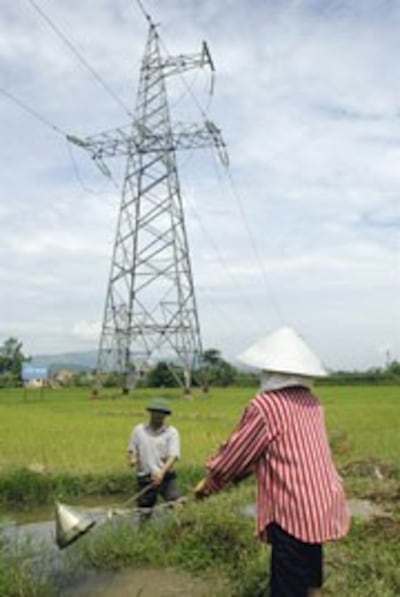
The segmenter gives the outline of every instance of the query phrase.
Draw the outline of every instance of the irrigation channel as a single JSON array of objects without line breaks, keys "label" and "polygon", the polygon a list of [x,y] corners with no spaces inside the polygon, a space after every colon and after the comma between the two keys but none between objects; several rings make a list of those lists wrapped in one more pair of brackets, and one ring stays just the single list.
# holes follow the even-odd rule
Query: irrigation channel
[{"label": "irrigation channel", "polygon": [[[181,596],[205,597],[211,594],[216,582],[214,578],[211,582],[174,569],[126,569],[122,571],[114,571],[84,568],[74,558],[74,544],[87,533],[100,533],[110,525],[118,528],[119,524],[131,524],[133,533],[139,527],[147,513],[134,508],[122,508],[106,504],[93,507],[72,507],[62,504],[73,517],[82,515],[83,527],[87,527],[86,531],[76,534],[75,539],[60,537],[58,525],[59,504],[55,504],[51,511],[41,509],[29,512],[29,522],[26,521],[26,514],[13,514],[13,519],[4,520],[5,512],[1,513],[0,521],[0,535],[4,552],[11,557],[17,556],[24,565],[39,574],[43,574],[51,580],[55,593],[59,597],[122,597],[136,595],[143,597],[168,597]],[[152,510],[152,524],[160,524],[172,505],[162,504]]]},{"label": "irrigation channel", "polygon": [[[72,545],[69,552],[65,549],[61,549],[57,542],[57,531],[55,517],[55,507],[51,513],[41,510],[30,512],[30,519],[37,517],[37,520],[26,522],[21,521],[21,515],[15,515],[14,519],[1,523],[0,532],[4,552],[11,557],[20,557],[26,567],[39,574],[46,574],[51,580],[57,595],[91,595],[101,585],[106,586],[112,583],[114,574],[108,572],[100,573],[96,571],[75,566],[71,569],[70,556],[74,554]],[[102,527],[107,520],[107,507],[97,507],[83,509],[84,516],[91,520],[93,529]],[[130,519],[133,526],[138,524],[137,519],[133,515]],[[46,515],[46,520],[42,519]],[[118,595],[118,591],[113,594]]]},{"label": "irrigation channel", "polygon": [[[207,582],[184,573],[169,569],[159,570],[144,569],[116,571],[105,571],[82,568],[75,563],[72,568],[69,556],[74,549],[75,540],[69,542],[66,549],[60,549],[57,538],[56,509],[51,512],[41,510],[30,512],[30,522],[26,522],[22,517],[14,514],[14,519],[0,523],[0,533],[5,553],[20,554],[26,564],[37,570],[47,573],[52,580],[57,595],[61,597],[116,597],[139,594],[143,597],[169,597],[189,594],[194,597],[201,597],[209,594],[210,588]],[[141,523],[142,515],[137,509],[114,509],[106,504],[94,507],[82,508],[73,508],[72,512],[82,512],[83,520],[92,522],[86,532],[98,533],[107,525],[117,525],[128,520],[134,530]],[[380,508],[369,500],[351,499],[349,505],[352,516],[367,519],[384,514]],[[255,517],[255,504],[247,504],[242,511],[245,517]],[[153,521],[161,522],[167,510],[161,507],[153,513]],[[77,533],[76,540],[84,540],[83,533]],[[23,547],[30,547],[27,552]]]}]

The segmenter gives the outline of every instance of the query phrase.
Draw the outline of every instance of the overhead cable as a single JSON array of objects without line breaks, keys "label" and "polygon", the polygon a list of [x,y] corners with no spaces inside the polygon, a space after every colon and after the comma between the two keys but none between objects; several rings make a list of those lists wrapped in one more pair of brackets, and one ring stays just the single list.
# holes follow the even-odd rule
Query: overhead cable
[{"label": "overhead cable", "polygon": [[34,9],[46,22],[49,26],[71,51],[76,56],[80,62],[90,73],[105,90],[119,105],[131,117],[133,116],[130,110],[112,89],[95,70],[61,30],[54,22],[37,4],[34,0],[28,0]]},{"label": "overhead cable", "polygon": [[229,265],[223,257],[218,247],[208,231],[200,216],[200,215],[193,200],[191,203],[191,208],[196,220],[208,242],[211,246],[221,267],[221,270],[227,278],[229,278],[232,283],[232,287],[236,296],[245,308],[245,313],[249,316],[249,320],[252,320],[251,323],[258,323],[258,319],[255,315],[254,305],[252,305],[244,293],[242,288],[238,284],[237,278],[232,272]]},{"label": "overhead cable", "polygon": [[55,132],[65,137],[66,137],[66,133],[60,128],[52,123],[44,117],[34,109],[29,106],[24,102],[11,93],[5,89],[0,87],[0,92],[7,97],[21,108],[32,116],[46,126],[50,128]]},{"label": "overhead cable", "polygon": [[279,323],[283,322],[282,312],[271,286],[257,244],[252,233],[244,207],[239,194],[236,188],[229,166],[225,166],[225,167],[232,191],[238,205],[250,242],[254,254],[261,273],[265,288]]}]

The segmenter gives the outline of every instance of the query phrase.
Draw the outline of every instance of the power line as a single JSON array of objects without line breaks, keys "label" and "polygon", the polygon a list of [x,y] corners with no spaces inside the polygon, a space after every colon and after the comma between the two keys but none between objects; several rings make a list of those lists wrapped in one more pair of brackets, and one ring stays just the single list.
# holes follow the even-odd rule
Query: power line
[{"label": "power line", "polygon": [[283,317],[282,312],[271,286],[257,244],[252,233],[245,210],[244,209],[242,201],[235,185],[229,166],[225,166],[226,171],[233,195],[238,205],[250,242],[254,254],[262,277],[267,294],[276,316],[279,322],[283,323]]},{"label": "power line", "polygon": [[267,275],[258,247],[251,230],[249,224],[240,196],[235,186],[231,171],[228,165],[227,170],[228,178],[232,187],[233,193],[239,206],[240,211],[247,230],[254,253],[264,280],[264,284],[277,317],[282,324],[283,319],[282,312],[274,293]]},{"label": "power line", "polygon": [[106,82],[102,78],[75,47],[65,34],[43,10],[36,4],[35,0],[28,0],[28,1],[34,9],[46,22],[54,32],[64,43],[78,59],[80,62],[90,73],[105,90],[123,109],[128,115],[132,117],[132,114],[129,109]]},{"label": "power line", "polygon": [[[80,174],[79,169],[71,148],[71,145],[67,138],[68,136],[66,132],[46,118],[34,109],[18,98],[6,89],[0,87],[0,92],[19,107],[39,122],[65,138],[68,152],[75,176],[84,191],[89,193],[98,195],[104,192],[105,184],[102,191],[96,191],[87,187]],[[118,191],[119,187],[111,174],[108,177]]]},{"label": "power line", "polygon": [[195,217],[201,230],[211,246],[215,254],[223,272],[231,281],[237,297],[245,308],[245,312],[252,321],[254,315],[254,322],[258,322],[255,316],[254,308],[251,304],[248,299],[242,291],[242,288],[238,288],[237,280],[231,271],[229,266],[219,250],[219,249],[212,237],[208,232],[206,227],[200,216],[200,215],[194,202],[192,201],[191,206]]},{"label": "power line", "polygon": [[66,133],[60,128],[52,123],[38,112],[34,109],[29,106],[24,102],[5,89],[0,87],[0,92],[17,105],[36,119],[49,128],[50,128],[55,132],[62,135],[62,136],[66,137]]}]

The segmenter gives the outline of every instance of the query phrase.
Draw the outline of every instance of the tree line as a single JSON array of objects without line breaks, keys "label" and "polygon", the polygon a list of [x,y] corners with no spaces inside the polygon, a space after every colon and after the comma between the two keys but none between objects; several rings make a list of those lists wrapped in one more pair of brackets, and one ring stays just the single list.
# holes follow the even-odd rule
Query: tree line
[{"label": "tree line", "polygon": [[21,341],[13,337],[8,337],[0,347],[0,387],[12,387],[20,385],[22,381],[22,369],[23,363],[29,361],[30,357],[25,356],[22,349],[23,345]]},{"label": "tree line", "polygon": [[[234,386],[255,386],[259,383],[257,373],[239,369],[223,358],[221,352],[215,348],[211,348],[203,352],[201,366],[193,372],[193,386],[217,386],[221,387]],[[370,368],[364,371],[334,371],[329,377],[319,381],[320,384],[387,384],[400,383],[400,361],[393,360],[384,367],[378,367]],[[32,358],[25,355],[23,349],[23,343],[15,337],[8,337],[0,347],[0,387],[17,387],[23,384],[22,370],[24,362],[29,362]],[[179,374],[177,365],[171,362],[159,361],[155,366],[143,373],[136,385],[140,387],[177,387],[178,383],[173,371]],[[94,371],[82,371],[73,373],[67,383],[76,386],[91,386],[94,378]],[[111,372],[104,379],[104,387],[120,387],[122,381],[119,373]]]}]

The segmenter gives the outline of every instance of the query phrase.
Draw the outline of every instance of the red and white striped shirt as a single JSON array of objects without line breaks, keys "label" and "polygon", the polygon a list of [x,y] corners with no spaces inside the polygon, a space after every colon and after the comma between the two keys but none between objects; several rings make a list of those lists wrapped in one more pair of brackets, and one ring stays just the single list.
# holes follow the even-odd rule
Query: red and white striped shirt
[{"label": "red and white striped shirt", "polygon": [[345,535],[349,527],[349,515],[341,480],[333,463],[327,437],[322,406],[316,398],[305,387],[290,387],[261,393],[254,398],[246,409],[238,426],[217,454],[208,463],[207,489],[217,491],[229,482],[242,477],[250,470],[254,470],[258,487],[257,512],[257,528],[260,538],[264,537],[266,527],[274,521],[293,536],[304,542],[319,543]]}]

